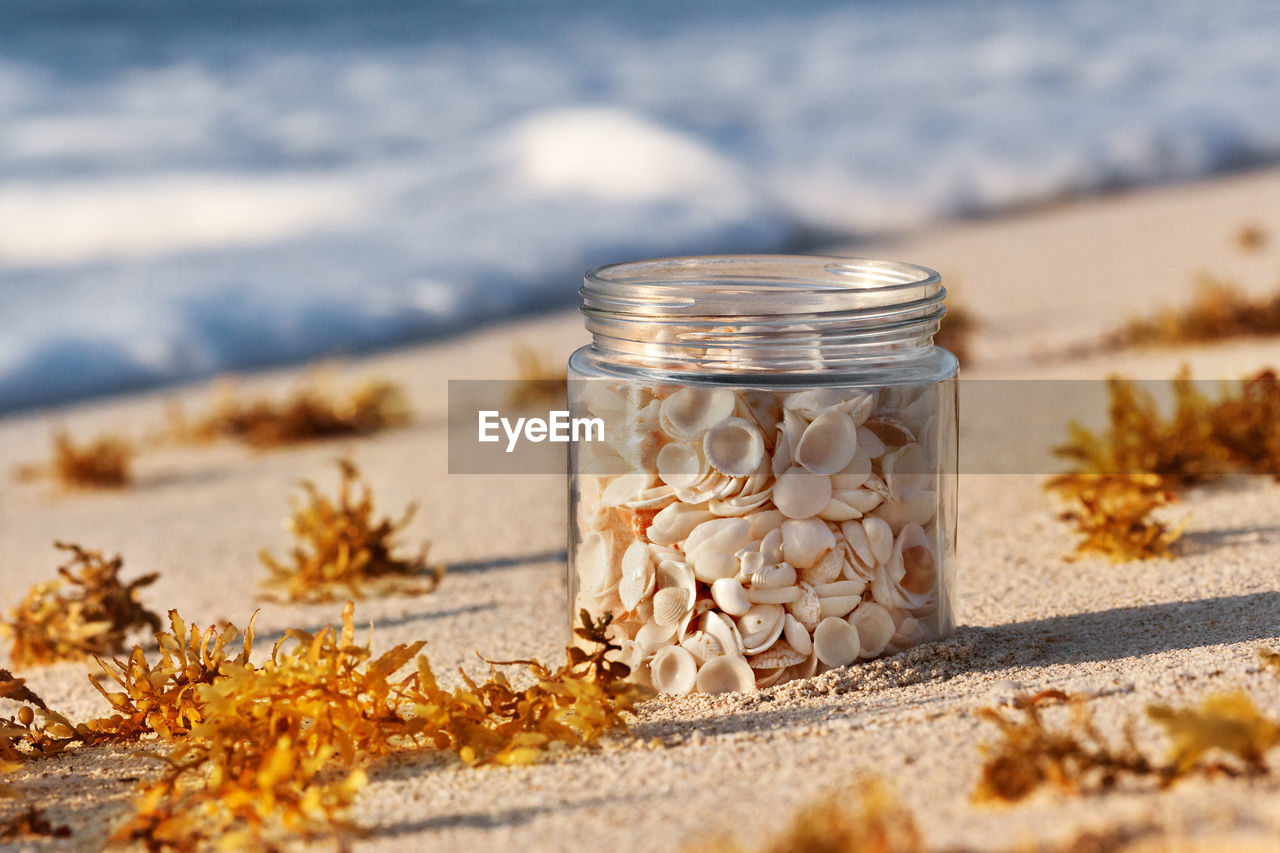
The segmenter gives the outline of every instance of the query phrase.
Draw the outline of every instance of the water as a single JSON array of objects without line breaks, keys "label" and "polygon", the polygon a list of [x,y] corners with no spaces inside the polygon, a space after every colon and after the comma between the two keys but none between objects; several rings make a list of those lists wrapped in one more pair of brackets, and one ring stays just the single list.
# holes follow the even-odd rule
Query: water
[{"label": "water", "polygon": [[981,4],[932,2],[646,3],[513,0],[419,4],[387,0],[235,0],[195,5],[174,0],[7,0],[0,9],[0,410],[427,338],[493,319],[574,301],[582,269],[601,262],[682,253],[795,250],[826,241],[1135,184],[1179,180],[1276,160],[1280,151],[1280,4],[1162,2]]}]

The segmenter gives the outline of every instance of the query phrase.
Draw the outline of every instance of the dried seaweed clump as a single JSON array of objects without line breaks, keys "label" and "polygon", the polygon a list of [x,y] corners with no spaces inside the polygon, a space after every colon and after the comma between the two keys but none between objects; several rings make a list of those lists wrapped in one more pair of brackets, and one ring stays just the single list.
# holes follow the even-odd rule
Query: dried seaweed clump
[{"label": "dried seaweed clump", "polygon": [[[756,849],[761,853],[920,853],[926,849],[912,813],[898,802],[880,780],[855,781],[851,788],[860,792],[855,809],[850,807],[849,791],[837,792],[796,813],[789,825],[783,832]],[[730,843],[718,843],[708,848],[716,853],[742,853],[746,848]],[[706,844],[688,848],[706,850]]]},{"label": "dried seaweed clump", "polygon": [[427,561],[428,542],[415,557],[395,556],[396,537],[408,524],[416,508],[413,504],[398,522],[387,518],[375,521],[372,488],[360,482],[360,473],[353,461],[340,459],[341,482],[336,502],[320,494],[312,482],[302,483],[308,499],[285,523],[297,541],[287,560],[278,560],[265,550],[260,555],[270,574],[263,587],[283,590],[284,599],[292,601],[322,602],[373,594],[421,595],[434,591],[446,572],[443,565],[430,566]]},{"label": "dried seaweed clump", "polygon": [[35,806],[29,806],[6,820],[0,822],[0,842],[8,842],[49,838],[64,839],[72,837],[71,829],[65,825],[54,825],[41,809]]},{"label": "dried seaweed clump", "polygon": [[124,584],[118,576],[124,562],[119,555],[107,560],[100,552],[86,550],[77,545],[58,542],[55,547],[72,553],[70,561],[58,568],[58,579],[32,586],[19,605],[11,611],[9,620],[1,626],[13,639],[11,658],[18,665],[46,664],[55,661],[118,653],[124,651],[127,632],[137,628],[160,629],[159,617],[139,602],[137,590],[156,581],[158,574],[146,574]]},{"label": "dried seaweed clump", "polygon": [[1244,252],[1255,252],[1264,248],[1269,241],[1269,234],[1265,228],[1252,222],[1241,227],[1236,235],[1236,244]]},{"label": "dried seaweed clump", "polygon": [[540,405],[563,405],[566,398],[567,382],[567,368],[562,364],[555,364],[529,345],[517,345],[513,351],[517,375],[507,393],[507,405],[515,410]]},{"label": "dried seaweed clump", "polygon": [[1119,562],[1170,557],[1170,546],[1180,538],[1186,522],[1171,528],[1150,514],[1174,500],[1174,494],[1163,478],[1153,474],[1116,475],[1070,474],[1053,478],[1046,486],[1069,503],[1070,507],[1059,515],[1059,519],[1072,523],[1082,538],[1075,547],[1078,554],[1099,553]]},{"label": "dried seaweed clump", "polygon": [[113,435],[101,436],[85,444],[76,444],[66,431],[57,431],[52,436],[52,460],[47,464],[22,465],[15,470],[15,477],[20,480],[30,480],[50,476],[66,489],[113,489],[129,487],[131,481],[131,465],[134,451],[130,442]]},{"label": "dried seaweed clump", "polygon": [[[1015,700],[1016,719],[990,707],[979,711],[979,715],[1000,727],[1002,741],[982,747],[986,757],[974,798],[979,801],[1017,802],[1047,785],[1071,793],[1094,792],[1110,788],[1124,778],[1151,779],[1163,787],[1189,775],[1234,775],[1268,773],[1264,755],[1280,743],[1280,727],[1260,712],[1248,696],[1240,692],[1211,694],[1195,707],[1177,708],[1156,704],[1147,705],[1147,716],[1163,728],[1172,745],[1165,762],[1145,756],[1136,745],[1133,719],[1128,720],[1121,743],[1112,743],[1098,731],[1082,700],[1054,689]],[[1070,721],[1064,728],[1047,725],[1039,706],[1047,700],[1067,701],[1073,706]]]},{"label": "dried seaweed clump", "polygon": [[[347,603],[340,632],[327,628],[316,634],[292,630],[274,647],[269,661],[257,667],[245,661],[222,665],[219,677],[196,689],[203,701],[202,718],[172,752],[169,771],[142,791],[135,814],[115,832],[114,841],[189,849],[211,839],[229,847],[262,847],[282,832],[311,837],[340,833],[347,827],[341,816],[366,780],[358,764],[364,758],[415,745],[453,751],[468,763],[529,764],[554,747],[593,745],[605,732],[626,727],[624,715],[644,693],[626,680],[627,667],[603,657],[617,647],[604,641],[606,623],[584,625],[582,637],[601,644],[596,651],[570,650],[570,662],[555,672],[535,662],[527,662],[537,681],[525,690],[515,690],[501,673],[449,692],[439,687],[418,642],[397,646],[375,659],[368,646],[354,643],[353,604]],[[405,677],[393,677],[417,656],[416,669]]]},{"label": "dried seaweed clump", "polygon": [[233,385],[223,385],[212,412],[191,421],[178,409],[170,410],[170,433],[179,440],[189,442],[206,442],[225,437],[235,439],[256,447],[266,448],[322,439],[368,435],[405,424],[409,419],[409,410],[401,387],[389,381],[374,380],[342,393],[335,393],[318,386],[302,387],[284,400],[274,401],[263,397],[248,402],[238,396]]},{"label": "dried seaweed clump", "polygon": [[1131,319],[1123,326],[1103,337],[1102,346],[1103,350],[1137,346],[1175,346],[1180,344],[1209,342],[1239,337],[1275,335],[1280,332],[1280,291],[1257,297],[1244,293],[1235,283],[1202,274],[1197,281],[1193,298],[1186,305],[1162,310],[1151,316]]}]

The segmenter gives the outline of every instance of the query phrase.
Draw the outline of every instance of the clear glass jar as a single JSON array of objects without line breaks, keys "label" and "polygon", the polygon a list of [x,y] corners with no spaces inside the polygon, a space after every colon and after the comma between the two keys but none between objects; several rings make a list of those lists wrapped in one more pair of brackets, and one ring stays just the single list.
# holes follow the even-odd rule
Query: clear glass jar
[{"label": "clear glass jar", "polygon": [[602,421],[605,440],[575,441],[570,450],[569,617],[611,615],[610,630],[635,678],[670,694],[754,689],[888,654],[951,634],[956,513],[956,358],[931,342],[944,312],[945,290],[936,271],[904,263],[817,256],[720,256],[651,260],[600,267],[585,274],[582,311],[595,342],[574,352],[569,363],[571,417]]}]

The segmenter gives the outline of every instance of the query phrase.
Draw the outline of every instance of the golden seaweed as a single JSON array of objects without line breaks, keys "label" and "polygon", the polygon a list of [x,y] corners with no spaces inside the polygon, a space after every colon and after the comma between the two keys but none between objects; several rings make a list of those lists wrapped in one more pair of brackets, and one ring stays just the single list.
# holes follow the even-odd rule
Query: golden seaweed
[{"label": "golden seaweed", "polygon": [[112,435],[104,435],[84,444],[77,444],[66,431],[57,431],[52,434],[52,459],[46,464],[23,464],[14,469],[15,480],[27,481],[50,477],[67,489],[115,489],[128,487],[131,483],[131,468],[134,451],[132,444],[125,439]]},{"label": "golden seaweed", "polygon": [[17,665],[42,664],[124,651],[127,632],[144,627],[159,630],[159,617],[138,601],[139,589],[154,582],[159,576],[153,572],[123,583],[118,576],[124,562],[119,555],[107,560],[100,552],[86,550],[77,545],[57,542],[54,547],[71,553],[71,560],[57,569],[59,578],[32,586],[19,605],[11,610],[9,620],[0,626],[13,640],[10,656]]},{"label": "golden seaweed", "polygon": [[1152,512],[1167,505],[1175,499],[1174,494],[1163,478],[1153,474],[1114,475],[1071,474],[1054,477],[1046,486],[1074,505],[1060,514],[1058,518],[1073,524],[1081,538],[1076,547],[1076,554],[1099,553],[1119,562],[1169,557],[1171,545],[1180,538],[1186,521],[1173,528],[1150,516]]},{"label": "golden seaweed", "polygon": [[[1280,743],[1280,726],[1261,712],[1246,693],[1236,691],[1209,695],[1196,707],[1179,709],[1157,704],[1148,705],[1148,716],[1163,727],[1171,742],[1169,772],[1173,776],[1181,776],[1193,771],[1256,774],[1268,773],[1264,755]],[[1205,761],[1210,754],[1225,755],[1229,761]]]},{"label": "golden seaweed", "polygon": [[1241,337],[1266,336],[1280,333],[1280,291],[1257,297],[1246,294],[1236,283],[1202,273],[1197,279],[1193,296],[1187,304],[1179,307],[1166,308],[1150,316],[1134,318],[1102,338],[1101,346],[1104,351],[1136,346],[1175,346],[1190,343],[1203,343]]},{"label": "golden seaweed", "polygon": [[324,602],[368,595],[421,595],[433,592],[443,579],[445,566],[427,563],[428,543],[424,543],[417,556],[405,557],[395,555],[397,536],[407,527],[417,506],[411,505],[398,522],[386,517],[376,521],[371,487],[361,481],[358,467],[348,459],[338,460],[341,478],[336,501],[322,495],[311,481],[301,483],[307,499],[303,505],[297,505],[286,525],[297,541],[285,560],[277,559],[264,549],[259,556],[269,572],[263,588],[283,590],[283,598],[290,601]]},{"label": "golden seaweed", "polygon": [[506,403],[512,409],[523,409],[541,405],[552,406],[564,406],[567,389],[567,370],[564,364],[554,363],[532,347],[521,344],[512,349],[517,375],[507,392]]}]

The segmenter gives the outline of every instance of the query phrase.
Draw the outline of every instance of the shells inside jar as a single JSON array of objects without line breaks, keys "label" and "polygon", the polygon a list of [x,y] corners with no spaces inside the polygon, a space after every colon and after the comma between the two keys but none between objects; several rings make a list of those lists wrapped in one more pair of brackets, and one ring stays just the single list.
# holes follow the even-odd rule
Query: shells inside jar
[{"label": "shells inside jar", "polygon": [[612,616],[611,633],[636,678],[666,693],[721,692],[754,689],[893,653],[949,634],[951,621],[945,583],[949,532],[940,526],[939,444],[948,433],[939,429],[939,386],[780,390],[645,384],[602,379],[586,382],[574,405],[605,415],[606,454],[627,460],[627,472],[606,474],[578,468],[576,544],[571,562],[571,611]]}]

